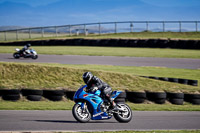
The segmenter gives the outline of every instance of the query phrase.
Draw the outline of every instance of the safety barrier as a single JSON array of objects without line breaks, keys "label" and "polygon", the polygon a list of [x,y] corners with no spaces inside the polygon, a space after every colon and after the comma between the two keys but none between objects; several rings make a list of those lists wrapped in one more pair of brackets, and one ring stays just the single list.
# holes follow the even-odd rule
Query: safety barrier
[{"label": "safety barrier", "polygon": [[198,80],[185,79],[179,78],[174,78],[162,77],[148,76],[141,76],[141,77],[153,79],[158,80],[171,82],[183,84],[195,86],[198,86]]},{"label": "safety barrier", "polygon": [[[167,101],[173,104],[179,105],[183,105],[185,100],[185,102],[187,102],[191,103],[195,105],[200,105],[200,94],[193,94],[178,92],[154,92],[146,91],[142,92],[130,91],[124,91],[126,92],[122,92],[115,100],[115,102],[120,103],[124,103],[126,100],[133,103],[144,103],[145,101],[149,101],[153,102],[157,104],[163,104]],[[21,99],[19,98],[25,97],[27,100],[32,101],[41,101],[43,97],[44,98],[45,98],[52,101],[59,101],[63,100],[64,97],[69,99],[72,100],[75,93],[75,91],[61,90],[40,90],[28,89],[24,89],[18,90],[20,89],[2,90],[1,88],[0,93],[0,98],[1,96],[3,100],[13,101],[17,101]]]},{"label": "safety barrier", "polygon": [[166,48],[185,49],[200,49],[200,40],[180,40],[162,39],[66,39],[64,40],[47,40],[33,41],[29,41],[11,42],[6,42],[8,43],[2,42],[1,41],[0,46],[22,46],[28,43],[31,43],[33,47],[34,46],[95,46],[114,47],[131,47],[150,48]]}]

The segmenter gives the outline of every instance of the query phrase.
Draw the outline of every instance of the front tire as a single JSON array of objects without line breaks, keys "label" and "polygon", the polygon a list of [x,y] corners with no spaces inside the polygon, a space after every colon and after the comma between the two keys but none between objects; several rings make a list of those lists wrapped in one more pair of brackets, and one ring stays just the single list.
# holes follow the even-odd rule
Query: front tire
[{"label": "front tire", "polygon": [[127,122],[131,121],[132,117],[132,111],[128,105],[126,104],[117,104],[118,108],[119,108],[119,112],[118,113],[114,113],[114,116],[117,121],[123,123],[129,123]]},{"label": "front tire", "polygon": [[38,55],[32,55],[32,59],[37,59],[38,57]]},{"label": "front tire", "polygon": [[80,104],[76,104],[73,106],[72,113],[73,115],[76,120],[82,123],[86,123],[87,122],[91,119],[91,115],[88,110],[89,109],[85,109],[85,111],[83,111]]}]

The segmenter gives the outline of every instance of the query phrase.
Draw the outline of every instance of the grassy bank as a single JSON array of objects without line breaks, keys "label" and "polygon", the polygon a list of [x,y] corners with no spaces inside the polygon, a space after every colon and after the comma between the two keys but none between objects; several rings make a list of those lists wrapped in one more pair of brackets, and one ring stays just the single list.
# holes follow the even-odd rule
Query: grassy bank
[{"label": "grassy bank", "polygon": [[[171,69],[167,68],[149,67],[128,67],[110,66],[88,65],[63,65],[59,64],[23,63],[0,63],[0,88],[9,89],[31,88],[34,89],[67,89],[76,90],[83,83],[82,78],[82,73],[89,70],[110,84],[114,90],[118,89],[123,90],[127,89],[131,91],[143,91],[147,90],[154,91],[163,91],[165,90],[175,92],[181,92],[200,93],[200,87],[194,87],[175,83],[171,83],[150,79],[142,78],[135,75],[148,75],[161,76],[163,75],[173,77],[173,75],[178,76],[178,75],[182,78],[200,79],[200,70]],[[39,102],[31,102],[27,100],[23,97],[17,102],[13,102],[5,101],[0,99],[0,110],[71,110],[74,103],[73,101],[64,98],[64,100],[59,102],[52,102],[44,98]],[[200,111],[199,105],[192,105],[186,102],[182,105],[174,105],[167,102],[162,105],[155,104],[146,100],[146,104],[138,104],[128,103],[132,110],[139,111]]]},{"label": "grassy bank", "polygon": [[[90,47],[70,46],[40,46],[38,47],[34,46],[31,48],[34,48],[38,53],[39,54],[44,54],[63,55],[81,55],[100,56],[120,56],[139,57],[153,57],[172,58],[200,58],[200,50],[194,50],[174,49],[169,49],[149,48],[130,48],[110,47]],[[18,46],[0,46],[0,53],[14,53],[14,49],[18,47],[18,48],[22,48]]]},{"label": "grassy bank", "polygon": [[[148,76],[164,77],[168,77],[179,78],[188,79],[199,80],[200,83],[200,69],[195,70],[193,69],[182,69],[159,67],[153,67],[147,66],[149,67],[143,66],[145,67],[126,66],[121,66],[103,65],[73,65],[69,64],[65,65],[57,64],[53,64],[56,66],[66,66],[74,68],[83,69],[88,69],[97,71],[98,70],[107,71],[117,73],[129,74],[133,75]],[[52,63],[51,65],[53,65]]]},{"label": "grassy bank", "polygon": [[[187,85],[180,84],[161,81],[150,79],[140,77],[135,75],[134,71],[138,71],[132,68],[132,73],[123,72],[124,67],[118,68],[114,71],[115,67],[111,66],[109,69],[111,70],[102,69],[98,68],[93,68],[93,66],[85,65],[84,67],[78,66],[71,66],[54,64],[54,65],[23,63],[0,63],[0,71],[1,69],[0,76],[0,87],[7,89],[22,88],[45,89],[54,89],[59,88],[59,89],[63,88],[67,89],[76,90],[80,85],[84,84],[82,80],[82,74],[86,71],[90,71],[102,79],[115,89],[119,90],[142,91],[148,90],[149,91],[167,91],[180,92],[178,91],[185,92],[199,92],[200,88]],[[197,78],[199,78],[199,70],[191,70],[191,74],[196,75]]]}]

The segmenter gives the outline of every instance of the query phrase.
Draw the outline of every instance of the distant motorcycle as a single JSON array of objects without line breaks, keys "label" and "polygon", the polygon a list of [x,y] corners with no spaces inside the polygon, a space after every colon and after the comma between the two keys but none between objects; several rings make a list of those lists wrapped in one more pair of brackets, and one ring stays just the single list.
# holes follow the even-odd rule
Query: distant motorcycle
[{"label": "distant motorcycle", "polygon": [[21,57],[28,58],[37,59],[38,57],[38,56],[37,52],[33,49],[29,49],[24,52],[21,50],[17,48],[14,50],[18,51],[14,53],[13,56],[15,59],[19,59]]}]

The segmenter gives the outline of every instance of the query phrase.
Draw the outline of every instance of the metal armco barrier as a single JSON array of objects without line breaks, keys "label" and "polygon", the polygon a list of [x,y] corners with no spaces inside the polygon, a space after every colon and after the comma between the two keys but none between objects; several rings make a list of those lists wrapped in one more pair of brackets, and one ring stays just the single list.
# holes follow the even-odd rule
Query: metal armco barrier
[{"label": "metal armco barrier", "polygon": [[9,30],[0,31],[0,41],[17,40],[29,39],[36,38],[52,37],[67,36],[71,36],[76,35],[74,36],[84,35],[86,36],[90,34],[95,34],[99,35],[107,33],[114,33],[141,32],[145,31],[160,32],[199,32],[199,25],[200,21],[122,21],[120,22],[110,22],[90,23],[80,24],[66,25],[58,26],[38,27],[32,27],[19,29]]}]

